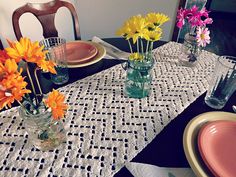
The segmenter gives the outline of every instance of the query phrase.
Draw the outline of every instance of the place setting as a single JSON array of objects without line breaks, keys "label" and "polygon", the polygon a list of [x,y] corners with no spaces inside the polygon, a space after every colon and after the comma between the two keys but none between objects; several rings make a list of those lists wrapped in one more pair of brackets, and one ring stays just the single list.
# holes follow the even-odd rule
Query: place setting
[{"label": "place setting", "polygon": [[68,68],[76,68],[88,66],[93,64],[99,61],[106,55],[106,51],[104,47],[94,42],[88,41],[84,41],[80,40],[80,41],[67,42],[66,47],[66,57]]},{"label": "place setting", "polygon": [[131,53],[125,52],[110,44],[100,38],[96,36],[94,36],[91,41],[84,41],[82,40],[67,42],[66,47],[66,57],[68,68],[78,68],[88,66],[98,62],[99,61],[106,56],[106,58],[111,59],[118,59],[127,60],[130,54]]},{"label": "place setting", "polygon": [[[235,167],[236,151],[235,153],[236,145],[235,137],[236,135],[236,114],[234,113],[219,111],[215,111],[211,112],[207,112],[199,115],[192,119],[187,125],[184,131],[183,141],[184,149],[185,154],[190,165],[193,170],[197,176],[203,177],[208,176],[217,176],[232,177],[236,175]],[[214,70],[211,76],[210,81],[204,101],[205,101],[205,104],[214,109],[220,110],[224,107],[235,90],[234,85],[235,87],[236,82],[234,78],[236,73],[235,69],[236,63],[234,57],[226,56],[221,56],[217,58]]]},{"label": "place setting", "polygon": [[215,176],[228,176],[226,177],[234,176],[235,172],[235,163],[236,153],[234,149],[236,148],[236,142],[234,138],[236,134],[236,114],[227,112],[214,111],[201,114],[194,118],[190,121],[185,129],[184,133],[183,140],[184,151],[187,159],[192,169],[196,175],[200,177]]}]

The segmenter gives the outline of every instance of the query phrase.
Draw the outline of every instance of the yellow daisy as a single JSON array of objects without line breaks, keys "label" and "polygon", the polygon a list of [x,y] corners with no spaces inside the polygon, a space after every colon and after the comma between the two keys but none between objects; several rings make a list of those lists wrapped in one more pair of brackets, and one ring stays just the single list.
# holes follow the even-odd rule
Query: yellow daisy
[{"label": "yellow daisy", "polygon": [[144,59],[143,55],[142,55],[139,53],[136,52],[131,54],[130,53],[129,60],[133,61],[131,60],[142,61]]},{"label": "yellow daisy", "polygon": [[147,13],[146,20],[147,21],[149,26],[152,27],[159,27],[165,23],[166,22],[170,20],[169,17],[162,13],[149,13],[148,15]]},{"label": "yellow daisy", "polygon": [[148,37],[144,38],[148,41],[153,41],[151,42],[157,41],[161,39],[162,31],[162,29],[160,28],[156,28],[156,30],[154,31],[148,31],[147,30],[146,35]]}]

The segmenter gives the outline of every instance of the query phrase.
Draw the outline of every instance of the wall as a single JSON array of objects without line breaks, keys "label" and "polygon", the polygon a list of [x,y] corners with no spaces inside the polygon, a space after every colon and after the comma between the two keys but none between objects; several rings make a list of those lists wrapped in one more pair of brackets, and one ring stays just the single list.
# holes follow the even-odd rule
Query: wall
[{"label": "wall", "polygon": [[[5,39],[7,38],[12,40],[16,40],[14,32],[12,25],[12,14],[16,8],[17,8],[23,5],[28,2],[35,3],[41,3],[50,1],[48,0],[7,0],[7,4],[5,0],[1,0],[0,3],[0,25],[0,37],[5,48],[8,45]],[[22,33],[23,36],[26,36],[33,40],[39,40],[43,39],[42,30],[42,28],[38,20],[32,14],[28,13],[23,15],[22,15],[20,19],[20,26]],[[73,32],[71,27],[72,23],[72,21],[70,17],[70,12],[65,8],[61,8],[55,18],[56,22],[56,26],[58,30],[60,36],[62,36],[69,40],[73,40]],[[73,3],[74,0],[66,0],[68,1],[72,3]]]},{"label": "wall", "polygon": [[[111,37],[115,37],[115,31],[122,25],[125,20],[131,16],[139,14],[145,14],[149,12],[160,12],[164,13],[170,17],[171,21],[165,24],[163,27],[164,32],[162,40],[166,41],[171,40],[173,30],[175,23],[176,12],[179,0],[136,0],[134,1],[122,0],[66,0],[71,2],[75,5],[79,17],[79,21],[81,30],[82,39],[85,40],[91,39],[94,35],[104,38]],[[14,10],[27,2],[48,2],[48,0],[8,0],[6,4],[6,0],[0,0],[0,23],[1,21],[0,30],[1,34],[0,35],[4,46],[7,46],[5,38],[8,38],[12,40],[15,40],[14,32],[12,27],[11,16]],[[25,14],[20,18],[20,22],[22,30],[23,35],[27,36],[33,40],[40,40],[43,38],[42,33],[42,29],[38,21],[33,15],[29,14]],[[72,30],[71,26],[72,24],[69,12],[65,9],[60,9],[58,14],[56,16],[56,25],[59,31],[59,35],[67,39],[68,41],[73,40]]]}]

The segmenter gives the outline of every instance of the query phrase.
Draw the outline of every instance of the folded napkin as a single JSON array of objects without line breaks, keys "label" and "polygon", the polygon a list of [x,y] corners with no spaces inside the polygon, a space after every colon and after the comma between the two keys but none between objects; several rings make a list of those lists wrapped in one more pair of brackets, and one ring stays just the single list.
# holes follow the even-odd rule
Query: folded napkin
[{"label": "folded napkin", "polygon": [[92,42],[98,43],[103,46],[106,50],[106,58],[115,58],[127,60],[130,54],[130,53],[125,52],[110,44],[104,41],[98,37],[96,36],[95,35],[92,39]]},{"label": "folded napkin", "polygon": [[192,168],[172,168],[160,167],[148,164],[139,163],[131,162],[130,162],[125,165],[127,169],[131,172],[134,177],[196,177],[196,176],[191,169]]}]

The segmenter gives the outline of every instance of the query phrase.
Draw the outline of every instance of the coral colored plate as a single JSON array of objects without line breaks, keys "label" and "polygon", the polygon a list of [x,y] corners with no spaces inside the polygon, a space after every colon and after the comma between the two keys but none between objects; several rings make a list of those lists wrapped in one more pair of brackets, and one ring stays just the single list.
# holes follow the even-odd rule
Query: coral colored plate
[{"label": "coral colored plate", "polygon": [[236,121],[236,115],[235,113],[223,112],[219,111],[215,111],[213,112],[209,112],[201,114],[195,117],[189,122],[184,131],[183,141],[184,151],[187,159],[192,169],[196,175],[196,176],[201,177],[207,177],[212,176],[212,173],[206,165],[201,156],[198,146],[198,136],[199,132],[203,126],[211,122],[222,120]]},{"label": "coral colored plate", "polygon": [[198,145],[200,153],[205,163],[215,176],[217,176],[232,177],[236,175],[236,122],[234,121],[226,121],[222,120],[220,121],[216,121],[209,123],[201,128],[199,132],[198,141]]},{"label": "coral colored plate", "polygon": [[66,45],[66,54],[67,62],[70,63],[74,63],[78,64],[80,63],[84,63],[91,59],[96,55],[98,51],[96,47],[93,45],[89,43],[82,41],[77,41],[75,42],[68,42]]},{"label": "coral colored plate", "polygon": [[[88,41],[84,41],[84,43],[87,43],[96,47],[97,49],[97,54],[95,56],[88,60],[84,62],[78,63],[68,63],[68,68],[78,68],[88,66],[94,64],[98,62],[106,55],[106,51],[104,47],[97,43]],[[74,41],[74,43],[81,42],[79,41]]]}]

